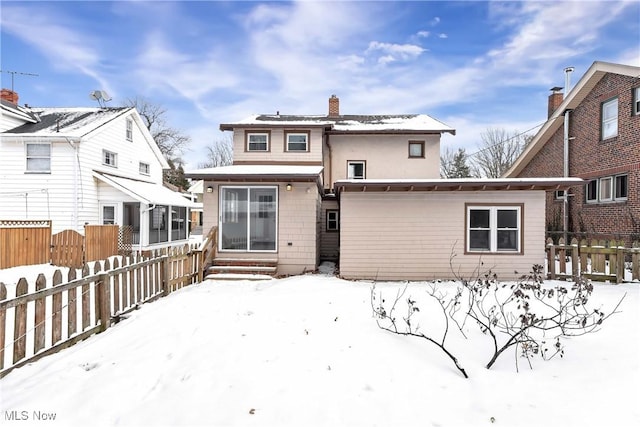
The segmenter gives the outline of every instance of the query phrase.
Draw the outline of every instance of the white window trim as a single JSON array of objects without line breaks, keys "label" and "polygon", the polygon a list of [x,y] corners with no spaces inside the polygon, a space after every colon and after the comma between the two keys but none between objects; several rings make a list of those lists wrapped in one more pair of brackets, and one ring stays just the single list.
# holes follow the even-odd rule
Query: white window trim
[{"label": "white window trim", "polygon": [[[613,178],[613,185],[612,196],[615,202],[616,201],[625,201],[628,199],[629,185],[629,181],[628,174],[618,174],[620,175],[615,175]],[[617,184],[618,178],[624,176],[626,177],[627,195],[625,196],[618,197],[616,196],[617,190]]]},{"label": "white window trim", "polygon": [[[364,161],[348,161],[347,164],[347,179],[366,179],[366,162]],[[355,164],[360,164],[362,165],[363,173],[361,178],[352,176],[351,175],[350,168],[351,170],[351,165],[357,165]]]},{"label": "white window trim", "polygon": [[[258,253],[278,253],[279,243],[279,187],[266,185],[267,186],[252,185],[254,186],[223,186],[219,186],[218,205],[219,211],[218,230],[222,230],[223,223],[223,215],[225,215],[223,200],[224,189],[247,189],[248,202],[249,202],[251,189],[275,189],[275,200],[272,201],[275,207],[275,250],[250,250],[248,244],[246,249],[235,250],[233,249],[222,249],[222,238],[218,239],[218,251],[221,252]],[[236,205],[235,212],[228,213],[235,216],[234,222],[238,222],[238,208]],[[247,220],[247,226],[246,235],[250,236],[250,220]],[[251,215],[251,210],[247,208],[247,215]],[[228,218],[229,217],[224,217],[225,223]],[[237,205],[237,197],[235,202]]]},{"label": "white window trim", "polygon": [[[287,132],[286,135],[286,151],[289,152],[308,152],[309,150],[309,134],[304,132]],[[295,149],[291,149],[290,146],[291,141],[289,140],[290,136],[304,136],[305,138],[305,149],[303,150]],[[301,142],[296,141],[295,144],[299,144]]]},{"label": "white window trim", "polygon": [[[118,157],[117,153],[107,150],[103,149],[102,152],[102,164],[110,167],[117,168],[117,163]],[[106,160],[106,155],[108,154],[113,156],[114,164],[107,163]]]},{"label": "white window trim", "polygon": [[116,225],[120,223],[118,213],[119,215],[118,204],[116,203],[100,203],[100,223],[101,225],[105,225],[104,210],[105,207],[113,207],[114,211],[114,216],[113,220]]},{"label": "white window trim", "polygon": [[133,121],[131,118],[127,118],[126,121],[126,140],[129,141],[133,141]]},{"label": "white window trim", "polygon": [[[620,202],[628,200],[628,174],[622,174],[607,176],[591,179],[585,184],[585,203],[590,204]],[[616,197],[617,188],[616,187],[618,177],[627,176],[627,196],[623,197]],[[610,180],[609,184],[610,188],[610,197],[606,199],[602,197],[602,186],[604,180]],[[589,193],[588,189],[589,183],[594,182],[595,180],[596,193],[596,197],[592,199],[589,198]]]},{"label": "white window trim", "polygon": [[[270,150],[270,134],[267,132],[248,132],[246,138],[247,138],[246,145],[246,150],[252,152],[269,152]],[[264,135],[266,138],[266,147],[264,150],[260,149],[251,149],[251,136],[253,136],[254,135]]]},{"label": "white window trim", "polygon": [[[478,253],[507,254],[521,254],[523,246],[522,223],[522,206],[514,205],[466,205],[466,222],[465,226],[466,240],[466,252],[471,254]],[[516,210],[517,214],[517,228],[508,230],[515,230],[517,237],[517,249],[497,249],[497,235],[499,230],[497,226],[497,210]],[[470,212],[473,210],[489,210],[489,250],[481,249],[471,249],[471,239],[470,232],[472,231],[469,225],[470,221]]]},{"label": "white window trim", "polygon": [[[51,174],[51,167],[52,147],[51,143],[39,143],[33,142],[35,143],[25,143],[24,147],[25,159],[25,173],[32,174]],[[28,145],[45,145],[49,147],[49,156],[28,156]],[[49,166],[47,170],[29,170],[28,167],[29,162],[28,161],[29,158],[34,159],[45,159],[45,158],[49,160]]]},{"label": "white window trim", "polygon": [[[601,123],[601,128],[602,140],[603,140],[615,137],[618,135],[618,112],[619,114],[618,107],[618,98],[616,97],[602,103],[602,109],[601,116],[602,114]],[[615,102],[616,108],[616,113],[614,117],[605,120],[605,110],[608,105],[613,105]],[[605,135],[606,125],[610,123],[615,123],[615,131],[610,134]]]},{"label": "white window trim", "polygon": [[[139,162],[139,173],[142,175],[149,176],[151,168],[150,169],[150,164],[145,162]],[[146,166],[146,172],[141,169],[143,169],[143,165]]]}]

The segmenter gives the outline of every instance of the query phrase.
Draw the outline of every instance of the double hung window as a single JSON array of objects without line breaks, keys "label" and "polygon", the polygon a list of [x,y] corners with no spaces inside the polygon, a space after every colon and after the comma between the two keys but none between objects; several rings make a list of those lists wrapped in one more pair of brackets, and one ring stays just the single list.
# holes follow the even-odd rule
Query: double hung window
[{"label": "double hung window", "polygon": [[49,173],[51,170],[51,145],[44,143],[26,143],[26,172],[33,173]]},{"label": "double hung window", "polygon": [[522,206],[467,206],[467,233],[466,238],[467,244],[466,250],[469,252],[521,252],[521,222]]},{"label": "double hung window", "polygon": [[617,136],[618,132],[618,98],[614,98],[602,104],[602,117],[601,130],[602,140]]}]

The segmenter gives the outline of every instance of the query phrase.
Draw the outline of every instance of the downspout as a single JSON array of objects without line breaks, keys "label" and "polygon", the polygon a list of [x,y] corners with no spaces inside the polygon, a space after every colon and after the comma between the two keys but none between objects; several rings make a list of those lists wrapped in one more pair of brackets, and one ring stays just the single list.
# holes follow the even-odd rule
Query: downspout
[{"label": "downspout", "polygon": [[73,188],[73,206],[72,221],[74,225],[73,229],[77,231],[78,225],[78,199],[79,177],[79,158],[78,145],[73,143],[67,136],[65,139],[68,143],[74,150],[74,165]]},{"label": "downspout", "polygon": [[[327,167],[324,168],[325,172],[328,169],[327,178],[330,186],[330,190],[333,192],[334,191],[333,186],[332,177],[331,172],[332,174],[332,150],[329,139],[329,135],[325,133],[325,141],[328,148],[328,168]],[[325,182],[327,182],[326,179]]]},{"label": "downspout", "polygon": [[[568,109],[564,111],[564,127],[563,150],[563,176],[567,179],[569,176],[569,143],[570,139],[569,134],[570,116],[571,110]],[[569,216],[568,189],[564,191],[563,204],[563,235],[566,245],[568,242],[568,228]],[[564,98],[566,101],[570,88],[570,74],[574,71],[574,67],[568,67],[564,69],[565,75],[565,93]]]}]

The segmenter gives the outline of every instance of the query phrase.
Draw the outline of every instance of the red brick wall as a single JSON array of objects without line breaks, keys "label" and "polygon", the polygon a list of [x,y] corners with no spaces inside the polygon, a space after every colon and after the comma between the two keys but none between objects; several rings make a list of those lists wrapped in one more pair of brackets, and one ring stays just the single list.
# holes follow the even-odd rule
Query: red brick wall
[{"label": "red brick wall", "polygon": [[[612,237],[637,238],[640,234],[640,115],[632,115],[633,88],[640,86],[640,79],[614,74],[607,74],[602,79],[570,115],[570,136],[576,138],[569,141],[569,175],[586,179],[602,177],[628,173],[628,197],[627,201],[592,204],[585,203],[585,186],[574,187],[569,191],[575,195],[569,201],[570,223],[569,231],[593,234],[608,234]],[[561,126],[529,164],[520,172],[519,177],[563,176],[563,127]],[[616,96],[618,97],[618,136],[601,141],[600,124],[602,103]],[[547,197],[547,228],[552,228],[562,207],[562,201],[554,201],[551,192]]]}]

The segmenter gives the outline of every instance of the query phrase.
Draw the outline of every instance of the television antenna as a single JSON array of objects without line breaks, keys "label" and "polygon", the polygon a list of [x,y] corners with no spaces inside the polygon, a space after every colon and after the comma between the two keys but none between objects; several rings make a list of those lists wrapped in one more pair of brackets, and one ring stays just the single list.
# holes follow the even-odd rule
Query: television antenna
[{"label": "television antenna", "polygon": [[21,72],[16,71],[4,70],[0,70],[0,72],[3,72],[11,74],[11,90],[13,93],[14,89],[14,78],[17,73],[17,75],[32,76],[38,76],[38,74]]},{"label": "television antenna", "polygon": [[100,90],[94,90],[96,91],[92,91],[89,95],[90,98],[97,101],[101,108],[105,108],[105,103],[112,100],[112,98],[108,95],[106,91]]}]

